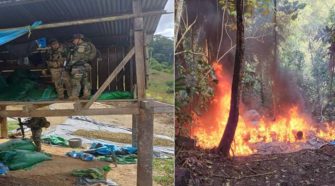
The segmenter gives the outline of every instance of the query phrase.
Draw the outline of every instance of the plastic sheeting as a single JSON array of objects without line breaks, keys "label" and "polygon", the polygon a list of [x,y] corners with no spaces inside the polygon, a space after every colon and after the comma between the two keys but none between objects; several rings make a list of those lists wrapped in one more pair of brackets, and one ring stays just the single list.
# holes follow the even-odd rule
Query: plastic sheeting
[{"label": "plastic sheeting", "polygon": [[70,145],[69,144],[68,140],[65,139],[59,136],[55,135],[50,135],[48,136],[42,137],[42,141],[45,143],[54,145],[58,145],[66,147]]},{"label": "plastic sheeting", "polygon": [[46,160],[51,160],[51,156],[47,154],[39,152],[32,151],[26,150],[9,150],[11,151],[6,151],[0,152],[0,161],[2,162],[7,166],[8,166],[10,170],[15,170],[24,169],[32,166],[38,163],[42,162]]},{"label": "plastic sheeting", "polygon": [[12,29],[0,29],[0,46],[9,42],[16,39],[17,38],[24,35],[25,34],[29,32],[31,32],[31,30],[35,29],[42,24],[42,21],[36,21],[30,26],[23,27]]},{"label": "plastic sheeting", "polygon": [[39,152],[36,152],[36,148],[32,141],[32,140],[27,139],[21,140],[23,139],[14,139],[1,144],[0,145],[0,162],[7,166],[10,170],[17,170],[27,168],[32,166],[40,162],[42,162],[46,160],[51,160],[51,156],[47,154]]},{"label": "plastic sheeting", "polygon": [[[28,69],[16,69],[8,78],[4,78],[4,77],[0,75],[0,100],[3,101],[48,101],[57,99],[57,94],[53,86],[43,84],[38,81],[40,81],[39,77],[30,72]],[[99,100],[126,99],[132,99],[133,95],[129,92],[116,91],[114,92],[104,92],[99,98]]]},{"label": "plastic sheeting", "polygon": [[57,98],[57,94],[52,86],[46,86],[42,84],[38,83],[37,78],[29,70],[25,69],[17,69],[6,79],[0,76],[0,87],[5,87],[2,89],[0,89],[0,100],[7,101],[42,101],[53,100]]},{"label": "plastic sheeting", "polygon": [[104,100],[121,99],[133,99],[133,94],[132,96],[131,92],[125,91],[115,91],[111,92],[105,92],[100,95],[98,99],[99,100]]},{"label": "plastic sheeting", "polygon": [[105,161],[115,163],[115,160],[117,164],[136,164],[137,162],[137,155],[132,154],[130,155],[117,155],[110,157],[112,156],[107,156],[99,157],[98,160],[103,161]]},{"label": "plastic sheeting", "polygon": [[[81,137],[83,144],[87,144],[100,143],[109,144],[119,146],[124,146],[127,144],[118,143],[106,140],[98,139],[94,139],[86,137],[79,136],[73,135],[74,132],[81,129],[86,130],[92,131],[96,130],[99,131],[99,130],[108,132],[117,133],[126,133],[131,134],[131,128],[124,128],[119,126],[115,124],[109,124],[96,121],[88,117],[80,116],[76,116],[66,120],[63,124],[58,125],[54,127],[51,127],[44,131],[44,135],[48,136],[49,135],[57,135],[62,137],[66,139],[76,138]],[[174,156],[174,147],[166,147],[154,146],[154,156],[161,158]],[[159,135],[153,135],[156,137],[173,141],[174,139],[167,136]]]},{"label": "plastic sheeting", "polygon": [[105,178],[105,174],[109,172],[112,169],[107,165],[100,168],[96,168],[82,169],[76,169],[72,171],[72,175],[78,177],[84,177],[94,179],[101,179],[101,180]]},{"label": "plastic sheeting", "polygon": [[80,159],[84,161],[93,161],[95,157],[92,155],[87,153],[75,151],[72,151],[65,154],[68,156],[76,159]]},{"label": "plastic sheeting", "polygon": [[19,139],[15,139],[8,141],[1,144],[0,145],[0,152],[14,150],[22,150],[35,151],[36,149],[35,145],[33,144],[32,140],[28,139],[23,139],[25,140]]},{"label": "plastic sheeting", "polygon": [[129,146],[127,146],[121,147],[116,145],[103,143],[93,143],[90,148],[89,150],[85,151],[86,152],[95,155],[111,155],[115,153],[116,154],[136,154],[137,152],[137,148]]}]

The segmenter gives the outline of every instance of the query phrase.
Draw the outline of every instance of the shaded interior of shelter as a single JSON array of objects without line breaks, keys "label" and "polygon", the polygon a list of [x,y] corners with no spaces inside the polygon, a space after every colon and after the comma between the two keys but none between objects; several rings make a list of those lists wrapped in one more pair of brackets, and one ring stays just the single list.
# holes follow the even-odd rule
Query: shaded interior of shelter
[{"label": "shaded interior of shelter", "polygon": [[[92,42],[96,47],[98,51],[96,59],[92,61],[91,81],[92,85],[92,94],[96,92],[126,55],[130,49],[134,47],[133,19],[124,19],[111,22],[104,22],[39,30],[32,30],[30,34],[24,35],[4,45],[0,46],[0,66],[1,76],[8,78],[16,69],[27,69],[44,84],[52,86],[51,75],[43,75],[42,71],[46,68],[44,50],[39,50],[34,52],[29,56],[29,65],[24,64],[22,56],[8,52],[9,47],[19,44],[27,43],[43,37],[47,39],[56,38],[62,42],[71,42],[72,35],[76,33],[80,33],[84,34],[87,40]],[[132,14],[132,0],[56,0],[34,0],[30,1],[26,0],[14,1],[0,2],[0,29],[12,28],[30,25],[36,21],[41,21],[45,24],[73,21],[122,15],[128,14]],[[136,92],[136,75],[135,58],[133,57],[110,84],[105,91],[127,91],[132,93]],[[144,16],[144,31],[147,45],[155,31],[161,15]],[[163,10],[167,0],[142,0],[142,12]]]}]

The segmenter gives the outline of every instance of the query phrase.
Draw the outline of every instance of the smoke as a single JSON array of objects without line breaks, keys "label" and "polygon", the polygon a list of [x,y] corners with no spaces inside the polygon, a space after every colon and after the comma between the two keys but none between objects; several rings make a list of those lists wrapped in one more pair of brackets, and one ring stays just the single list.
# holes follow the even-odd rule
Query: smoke
[{"label": "smoke", "polygon": [[[256,77],[262,84],[262,93],[258,92],[256,96],[251,96],[247,97],[253,104],[246,107],[242,104],[241,109],[246,110],[252,109],[273,111],[277,113],[284,112],[293,105],[298,106],[299,110],[304,110],[304,99],[298,87],[295,74],[281,66],[279,61],[275,59],[276,42],[273,26],[269,26],[264,29],[264,25],[271,25],[273,22],[273,11],[266,15],[261,14],[263,10],[259,9],[254,11],[253,17],[254,21],[246,26],[245,33],[246,40],[245,43],[245,63],[249,63],[256,66]],[[235,44],[235,30],[228,29],[223,31],[221,27],[223,11],[217,0],[187,0],[187,14],[189,26],[195,19],[197,24],[194,24],[192,34],[193,42],[200,47],[208,47],[209,54],[208,58],[209,62],[216,62],[217,52],[219,47],[219,57],[231,50],[220,62],[223,65],[224,73],[232,76],[234,65],[235,49],[230,50]],[[232,24],[235,18],[225,15],[225,22],[229,19],[228,24]],[[260,94],[264,94],[266,98],[262,99]],[[220,46],[221,33],[223,39]]]},{"label": "smoke", "polygon": [[273,103],[275,107],[278,112],[287,112],[287,109],[292,107],[293,105],[298,106],[298,108],[302,111],[304,108],[304,100],[300,91],[297,85],[297,77],[291,72],[287,69],[285,69],[276,65],[271,66],[276,69],[273,69],[274,74],[272,76],[273,81],[273,85],[274,103]]}]

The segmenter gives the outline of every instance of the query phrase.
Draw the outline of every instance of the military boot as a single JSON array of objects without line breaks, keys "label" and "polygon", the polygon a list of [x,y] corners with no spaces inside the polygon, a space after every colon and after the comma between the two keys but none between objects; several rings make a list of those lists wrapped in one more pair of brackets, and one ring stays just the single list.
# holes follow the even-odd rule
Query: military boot
[{"label": "military boot", "polygon": [[38,139],[38,141],[34,141],[34,144],[35,142],[37,152],[41,152],[42,148],[41,150],[41,143]]}]

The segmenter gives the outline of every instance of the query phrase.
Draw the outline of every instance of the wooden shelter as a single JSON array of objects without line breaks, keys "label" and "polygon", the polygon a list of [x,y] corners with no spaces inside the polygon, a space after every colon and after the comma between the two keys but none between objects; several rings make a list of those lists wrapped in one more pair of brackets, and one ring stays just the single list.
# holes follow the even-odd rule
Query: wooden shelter
[{"label": "wooden shelter", "polygon": [[[7,138],[7,117],[61,116],[84,115],[100,115],[129,114],[133,115],[133,144],[138,146],[138,168],[137,175],[138,185],[148,186],[152,184],[153,127],[153,113],[173,112],[174,108],[170,105],[147,99],[145,93],[147,77],[146,54],[146,47],[156,29],[161,15],[166,13],[164,9],[167,0],[45,0],[8,0],[0,2],[0,29],[13,28],[29,25],[35,21],[40,20],[44,23],[30,33],[19,38],[9,44],[16,44],[35,40],[41,37],[56,38],[62,41],[69,40],[74,33],[82,33],[95,44],[100,53],[92,65],[91,81],[94,94],[90,100],[81,100],[76,102],[66,101],[36,101],[32,102],[0,101],[1,137]],[[112,91],[118,90],[134,92],[134,99],[122,100],[111,100],[99,101],[114,107],[108,108],[91,108],[92,103],[96,102],[101,93],[107,90]],[[10,73],[17,68],[28,68],[35,73],[40,73],[44,67],[21,66],[6,52],[5,47],[0,47],[0,68],[1,74]],[[64,109],[50,110],[45,107],[56,103],[73,103],[73,109]],[[21,109],[10,110],[5,109],[12,105],[22,106]]]}]

